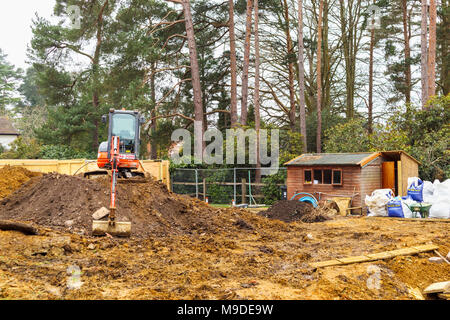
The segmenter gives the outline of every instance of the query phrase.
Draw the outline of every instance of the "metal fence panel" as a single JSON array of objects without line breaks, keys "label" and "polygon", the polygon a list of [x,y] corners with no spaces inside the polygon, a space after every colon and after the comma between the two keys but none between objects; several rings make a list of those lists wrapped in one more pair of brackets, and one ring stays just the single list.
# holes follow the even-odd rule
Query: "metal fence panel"
[{"label": "metal fence panel", "polygon": [[209,169],[180,168],[174,169],[171,175],[172,183],[172,191],[179,194],[184,194],[204,200],[207,198],[209,203],[220,204],[231,204],[233,200],[237,204],[247,203],[250,204],[269,204],[281,198],[281,193],[280,188],[285,185],[286,172],[286,168],[280,167],[275,179],[270,176],[261,176],[258,180],[256,168],[231,168]]}]

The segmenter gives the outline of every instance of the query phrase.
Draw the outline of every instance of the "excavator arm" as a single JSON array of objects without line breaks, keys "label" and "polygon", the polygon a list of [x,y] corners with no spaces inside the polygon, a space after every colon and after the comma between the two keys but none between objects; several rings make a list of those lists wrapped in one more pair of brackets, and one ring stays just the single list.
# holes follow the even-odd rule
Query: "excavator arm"
[{"label": "excavator arm", "polygon": [[115,224],[116,197],[116,190],[118,175],[118,169],[120,165],[120,158],[119,153],[120,143],[120,139],[117,135],[112,137],[111,145],[110,160],[112,173],[111,171],[111,179],[110,202],[110,216],[109,214],[110,219],[109,221],[111,225]]}]

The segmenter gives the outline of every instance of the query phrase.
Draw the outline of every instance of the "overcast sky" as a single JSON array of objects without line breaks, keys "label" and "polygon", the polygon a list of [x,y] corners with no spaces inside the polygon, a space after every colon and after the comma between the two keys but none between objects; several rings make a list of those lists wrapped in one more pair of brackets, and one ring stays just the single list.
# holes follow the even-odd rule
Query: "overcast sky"
[{"label": "overcast sky", "polygon": [[50,18],[53,12],[54,0],[1,0],[2,9],[0,11],[0,47],[7,56],[7,60],[14,65],[24,69],[28,67],[26,63],[26,52],[27,46],[30,42],[32,37],[31,26],[32,20],[37,12],[40,17]]}]

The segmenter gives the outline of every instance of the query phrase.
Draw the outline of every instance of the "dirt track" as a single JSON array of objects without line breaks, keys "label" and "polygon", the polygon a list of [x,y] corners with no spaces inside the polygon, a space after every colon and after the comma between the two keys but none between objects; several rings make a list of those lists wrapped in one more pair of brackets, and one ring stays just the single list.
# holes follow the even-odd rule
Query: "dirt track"
[{"label": "dirt track", "polygon": [[[137,195],[141,202],[125,205],[122,213],[132,214],[138,206],[151,206],[147,214],[134,218],[131,214],[130,219],[134,224],[141,220],[137,236],[129,239],[96,238],[81,234],[72,227],[60,226],[61,222],[77,213],[69,203],[62,209],[51,211],[48,220],[41,216],[31,219],[20,199],[33,200],[33,186],[44,178],[38,178],[11,195],[0,210],[0,218],[15,217],[19,220],[33,221],[41,226],[39,236],[27,236],[15,231],[0,231],[0,299],[416,299],[421,298],[420,291],[432,282],[450,280],[450,265],[429,262],[428,258],[436,254],[430,253],[392,258],[387,260],[313,270],[308,263],[347,256],[386,251],[420,244],[433,243],[439,246],[440,253],[446,255],[450,249],[450,223],[441,221],[431,222],[403,221],[386,218],[338,217],[324,222],[308,223],[297,221],[289,223],[267,218],[245,210],[217,209],[200,202],[165,193],[165,199],[157,190],[142,190]],[[79,289],[67,288],[74,276],[70,271],[81,269]],[[41,207],[45,197],[41,197],[41,202],[27,203],[32,207]],[[93,192],[102,192],[107,200],[107,194],[93,185]],[[83,216],[78,223],[80,228],[85,224]],[[50,217],[55,214],[55,223]]]}]

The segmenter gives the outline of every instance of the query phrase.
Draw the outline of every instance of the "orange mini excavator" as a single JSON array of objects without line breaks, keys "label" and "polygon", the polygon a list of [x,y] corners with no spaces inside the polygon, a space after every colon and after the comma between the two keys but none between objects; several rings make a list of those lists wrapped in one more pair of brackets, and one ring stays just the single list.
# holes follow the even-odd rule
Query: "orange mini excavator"
[{"label": "orange mini excavator", "polygon": [[102,120],[105,124],[109,115],[108,141],[100,144],[98,152],[97,164],[99,168],[104,170],[93,171],[85,173],[85,177],[101,174],[111,174],[110,206],[109,221],[93,220],[92,235],[102,235],[109,234],[117,236],[131,236],[131,222],[119,222],[115,221],[116,200],[116,187],[119,178],[132,178],[138,176],[144,176],[143,172],[136,171],[140,165],[139,157],[140,135],[140,125],[145,121],[138,111],[120,110],[110,109],[109,114],[102,116]]}]

